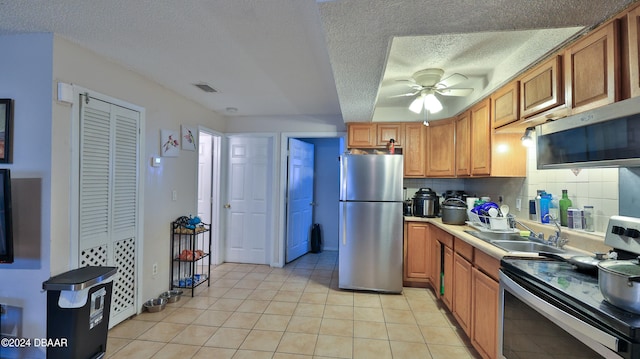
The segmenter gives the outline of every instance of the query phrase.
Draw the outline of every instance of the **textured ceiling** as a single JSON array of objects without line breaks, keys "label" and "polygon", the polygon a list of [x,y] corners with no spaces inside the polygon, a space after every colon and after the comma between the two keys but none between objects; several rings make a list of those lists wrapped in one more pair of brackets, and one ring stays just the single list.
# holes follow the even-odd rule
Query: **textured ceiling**
[{"label": "textured ceiling", "polygon": [[[582,27],[596,24],[616,13],[633,0],[490,0],[480,1],[458,0],[352,0],[330,1],[296,0],[110,0],[106,1],[86,0],[0,0],[0,35],[29,32],[52,32],[121,64],[214,111],[231,116],[225,109],[232,106],[239,110],[233,116],[342,116],[345,122],[364,121],[376,120],[406,119],[408,98],[391,101],[388,96],[404,92],[395,80],[410,77],[416,70],[427,67],[442,67],[447,73],[458,72],[470,76],[468,87],[477,88],[472,95],[451,104],[447,111],[454,112],[500,84]],[[201,82],[207,83],[220,92],[213,94],[204,93],[192,85]]]}]

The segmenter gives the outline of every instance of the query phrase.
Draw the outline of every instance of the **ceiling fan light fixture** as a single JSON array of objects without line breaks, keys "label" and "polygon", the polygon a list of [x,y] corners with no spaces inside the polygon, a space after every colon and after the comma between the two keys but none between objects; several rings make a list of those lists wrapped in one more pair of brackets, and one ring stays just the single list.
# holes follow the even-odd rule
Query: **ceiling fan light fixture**
[{"label": "ceiling fan light fixture", "polygon": [[421,95],[415,98],[412,102],[409,107],[409,110],[417,114],[421,113],[424,102],[425,96],[426,95],[422,94]]},{"label": "ceiling fan light fixture", "polygon": [[438,100],[434,94],[430,93],[425,96],[424,101],[424,108],[430,112],[431,113],[436,113],[442,110],[444,108],[443,107],[439,100]]}]

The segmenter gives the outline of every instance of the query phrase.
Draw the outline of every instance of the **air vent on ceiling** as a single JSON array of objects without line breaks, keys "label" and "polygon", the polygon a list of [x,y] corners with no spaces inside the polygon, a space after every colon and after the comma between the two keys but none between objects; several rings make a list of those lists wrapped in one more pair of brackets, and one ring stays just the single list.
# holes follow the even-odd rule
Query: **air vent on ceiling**
[{"label": "air vent on ceiling", "polygon": [[202,83],[194,84],[194,86],[198,87],[200,89],[205,92],[211,93],[215,93],[218,92],[218,91],[207,84]]}]

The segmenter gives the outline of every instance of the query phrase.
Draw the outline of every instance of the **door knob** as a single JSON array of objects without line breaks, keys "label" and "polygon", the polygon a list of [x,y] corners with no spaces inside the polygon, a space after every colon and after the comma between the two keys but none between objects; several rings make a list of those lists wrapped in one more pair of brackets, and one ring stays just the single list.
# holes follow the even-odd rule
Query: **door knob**
[{"label": "door knob", "polygon": [[231,205],[228,203],[224,205],[224,208],[231,208]]}]

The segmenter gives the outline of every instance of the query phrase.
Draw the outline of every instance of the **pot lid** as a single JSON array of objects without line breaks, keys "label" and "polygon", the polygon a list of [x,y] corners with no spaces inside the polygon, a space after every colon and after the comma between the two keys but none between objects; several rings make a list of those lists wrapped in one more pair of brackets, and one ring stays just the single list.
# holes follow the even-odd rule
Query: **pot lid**
[{"label": "pot lid", "polygon": [[437,197],[436,193],[430,188],[421,188],[414,194],[414,198],[433,198]]},{"label": "pot lid", "polygon": [[598,263],[599,267],[607,271],[626,276],[640,276],[640,265],[638,259],[633,260],[605,260]]},{"label": "pot lid", "polygon": [[466,202],[461,200],[457,198],[448,198],[442,203],[443,207],[447,208],[466,208],[467,207]]}]

